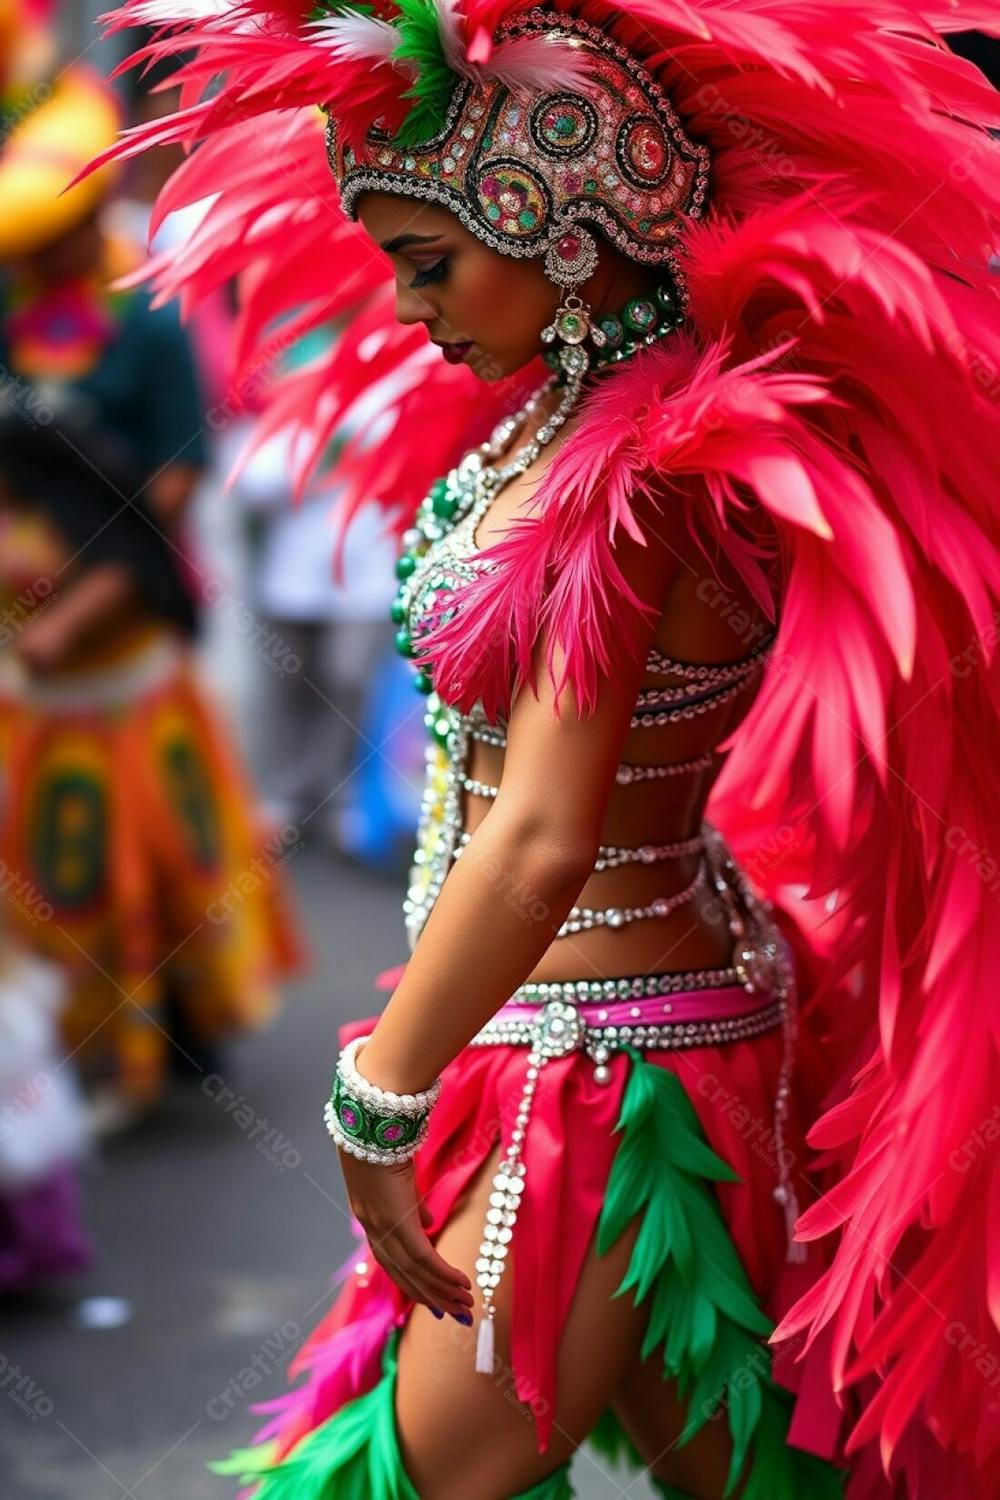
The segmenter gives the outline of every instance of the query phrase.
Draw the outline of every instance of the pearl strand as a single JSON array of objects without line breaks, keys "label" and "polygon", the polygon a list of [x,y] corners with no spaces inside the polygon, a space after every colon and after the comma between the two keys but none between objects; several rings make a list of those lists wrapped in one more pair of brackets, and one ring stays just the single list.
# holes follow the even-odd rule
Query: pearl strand
[{"label": "pearl strand", "polygon": [[528,1054],[528,1067],[508,1150],[492,1181],[485,1227],[475,1267],[477,1284],[481,1292],[484,1308],[477,1335],[475,1371],[492,1375],[494,1371],[494,1295],[503,1273],[525,1183],[526,1168],[522,1159],[524,1140],[543,1057],[534,1046]]}]

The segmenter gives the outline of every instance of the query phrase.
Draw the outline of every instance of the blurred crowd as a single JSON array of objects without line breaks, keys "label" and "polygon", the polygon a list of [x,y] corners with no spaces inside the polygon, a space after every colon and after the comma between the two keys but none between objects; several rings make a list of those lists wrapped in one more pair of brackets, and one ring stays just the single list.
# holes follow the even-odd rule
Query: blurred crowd
[{"label": "blurred crowd", "polygon": [[[236,299],[225,286],[183,325],[175,306],[157,306],[135,274],[145,262],[154,199],[177,163],[168,148],[63,188],[127,124],[176,108],[177,89],[162,70],[115,89],[85,59],[68,54],[44,0],[0,0],[0,1077],[0,1294],[81,1270],[94,1256],[79,1202],[77,1162],[107,1134],[135,1127],[174,1090],[216,1067],[230,1037],[274,1019],[282,981],[309,963],[287,866],[305,842],[336,858],[398,868],[415,823],[420,748],[407,669],[391,647],[394,546],[374,505],[362,510],[348,537],[344,582],[334,578],[336,488],[321,486],[293,502],[285,443],[277,437],[257,451],[229,489],[224,485],[273,373],[247,391],[229,388],[226,365]],[[159,225],[151,249],[168,255],[191,228],[187,211]],[[333,326],[283,356],[288,364],[307,361],[339,334]]]}]

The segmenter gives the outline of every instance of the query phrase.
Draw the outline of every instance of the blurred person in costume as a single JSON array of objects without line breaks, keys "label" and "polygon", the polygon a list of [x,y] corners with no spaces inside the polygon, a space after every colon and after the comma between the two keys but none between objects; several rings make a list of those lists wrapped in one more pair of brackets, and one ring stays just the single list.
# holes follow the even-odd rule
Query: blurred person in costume
[{"label": "blurred person in costume", "polygon": [[[337,492],[316,483],[300,497],[293,497],[289,477],[292,465],[288,434],[277,434],[239,467],[233,495],[244,507],[253,532],[253,605],[263,625],[257,683],[261,792],[275,822],[305,822],[334,849],[351,853],[361,787],[354,771],[372,755],[392,757],[391,735],[385,749],[365,737],[362,727],[376,668],[394,646],[389,609],[395,590],[396,544],[381,507],[373,502],[359,514],[347,537],[341,577],[334,577]],[[327,351],[340,331],[322,329],[304,339],[284,357],[287,369],[300,368]],[[362,403],[355,424],[378,418],[378,397]],[[352,431],[348,423],[331,444],[331,462]]]},{"label": "blurred person in costume", "polygon": [[65,1045],[88,1079],[101,1120],[113,1122],[150,1107],[178,1062],[197,1074],[219,1041],[274,1014],[277,980],[298,961],[299,946],[277,861],[268,855],[243,773],[193,676],[189,660],[196,615],[177,538],[179,523],[204,459],[203,416],[190,353],[174,308],[153,310],[146,290],[111,290],[110,280],[136,265],[134,252],[106,234],[101,215],[116,174],[113,167],[62,193],[81,164],[115,137],[119,108],[110,87],[87,65],[75,62],[46,87],[41,103],[20,118],[0,149],[0,365],[5,373],[0,395],[0,839],[11,931],[30,949],[59,963],[70,982],[70,999],[61,1023]]},{"label": "blurred person in costume", "polygon": [[127,0],[110,25],[160,24],[141,60],[190,52],[178,115],[123,139],[104,161],[172,141],[193,146],[167,190],[172,205],[218,192],[182,260],[157,270],[157,289],[192,302],[241,269],[240,362],[251,369],[278,329],[349,319],[331,356],[272,393],[260,434],[291,428],[293,478],[303,479],[364,390],[398,379],[385,439],[345,445],[335,473],[355,508],[381,497],[401,533],[392,618],[427,720],[425,792],[404,911],[409,958],[383,1011],[342,1025],[326,1119],[359,1233],[335,1301],[294,1360],[297,1388],[269,1403],[259,1440],[216,1466],[262,1500],[568,1500],[578,1445],[626,1462],[670,1500],[995,1500],[1000,1484],[996,1409],[999,1161],[992,1119],[1000,1092],[995,851],[1000,837],[998,302],[988,263],[1000,210],[993,142],[1000,100],[978,69],[945,48],[947,32],[1000,29],[992,0],[552,0],[379,0],[375,2]]}]

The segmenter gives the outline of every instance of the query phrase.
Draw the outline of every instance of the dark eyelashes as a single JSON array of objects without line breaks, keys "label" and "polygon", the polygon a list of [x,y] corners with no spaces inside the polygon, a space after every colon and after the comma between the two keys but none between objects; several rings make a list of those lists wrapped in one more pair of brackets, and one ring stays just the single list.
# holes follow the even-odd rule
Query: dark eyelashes
[{"label": "dark eyelashes", "polygon": [[424,269],[418,270],[410,284],[410,289],[416,289],[442,280],[447,273],[448,265],[448,257],[444,257],[433,266]]}]

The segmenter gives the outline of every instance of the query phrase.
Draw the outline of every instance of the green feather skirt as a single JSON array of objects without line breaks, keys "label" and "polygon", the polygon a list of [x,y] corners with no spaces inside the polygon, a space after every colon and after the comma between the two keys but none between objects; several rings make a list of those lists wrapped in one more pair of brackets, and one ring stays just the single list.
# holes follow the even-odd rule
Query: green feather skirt
[{"label": "green feather skirt", "polygon": [[[674,1382],[689,1415],[674,1448],[683,1448],[708,1421],[724,1411],[733,1447],[725,1494],[745,1500],[841,1500],[845,1475],[825,1461],[786,1444],[793,1397],[773,1381],[767,1338],[773,1326],[761,1309],[725,1226],[712,1183],[736,1180],[736,1175],[710,1147],[682,1084],[672,1072],[645,1061],[639,1051],[628,1047],[632,1061],[616,1129],[622,1138],[612,1164],[597,1231],[597,1252],[604,1255],[638,1213],[641,1223],[625,1277],[615,1293],[650,1305],[642,1359],[661,1347],[664,1379]],[[241,1450],[210,1466],[214,1472],[254,1485],[254,1500],[421,1500],[403,1467],[395,1424],[395,1388],[400,1330],[396,1328],[386,1340],[380,1380],[309,1433],[279,1462],[274,1442]],[[611,1466],[625,1465],[639,1474],[646,1466],[609,1405],[587,1439],[593,1450]],[[536,1486],[511,1500],[573,1500],[569,1459]],[[686,1500],[682,1491],[650,1476],[651,1484],[668,1500]]]}]

